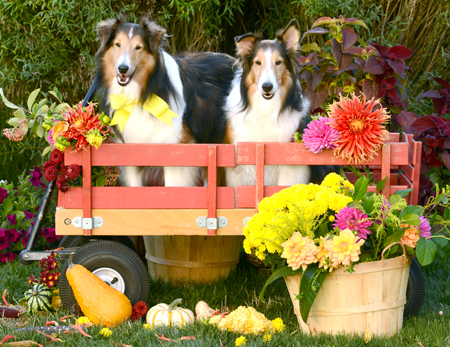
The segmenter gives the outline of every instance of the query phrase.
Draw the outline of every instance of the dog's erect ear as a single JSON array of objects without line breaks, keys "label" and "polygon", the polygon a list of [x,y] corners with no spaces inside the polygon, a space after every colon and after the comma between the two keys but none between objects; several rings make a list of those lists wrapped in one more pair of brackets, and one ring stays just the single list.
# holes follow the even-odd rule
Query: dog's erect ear
[{"label": "dog's erect ear", "polygon": [[149,45],[152,51],[154,51],[158,50],[161,45],[164,41],[166,30],[154,21],[146,17],[140,19],[140,24],[145,31],[148,32],[149,36]]},{"label": "dog's erect ear", "polygon": [[237,55],[241,58],[251,53],[255,45],[255,43],[261,39],[261,35],[250,33],[248,33],[241,36],[235,37],[235,41],[237,49]]},{"label": "dog's erect ear", "polygon": [[283,31],[279,30],[277,33],[277,39],[280,43],[284,43],[288,51],[297,52],[300,48],[299,39],[300,41],[300,34],[299,25],[296,19],[294,17],[289,23]]},{"label": "dog's erect ear", "polygon": [[114,33],[119,26],[127,22],[127,16],[122,14],[119,17],[99,22],[97,26],[97,30],[99,38],[101,42],[101,45],[96,55],[98,56],[103,52]]}]

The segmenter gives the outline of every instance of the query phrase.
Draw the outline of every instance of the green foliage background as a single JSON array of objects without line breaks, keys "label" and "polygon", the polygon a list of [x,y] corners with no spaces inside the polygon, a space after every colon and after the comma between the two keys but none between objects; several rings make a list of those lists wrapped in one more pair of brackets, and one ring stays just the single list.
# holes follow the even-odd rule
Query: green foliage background
[{"label": "green foliage background", "polygon": [[[66,102],[74,103],[82,99],[90,86],[95,68],[94,55],[98,46],[95,29],[98,22],[115,16],[120,13],[128,13],[133,21],[143,15],[150,15],[166,28],[171,36],[167,50],[173,54],[182,51],[218,51],[234,54],[234,37],[252,31],[261,31],[267,37],[273,37],[277,29],[282,28],[294,17],[298,19],[304,33],[316,19],[326,16],[336,17],[342,14],[345,18],[356,17],[365,21],[370,30],[359,30],[362,39],[388,45],[401,44],[415,50],[415,55],[407,62],[412,71],[410,77],[409,94],[413,100],[423,91],[430,88],[428,77],[438,76],[449,81],[450,71],[447,67],[450,61],[450,2],[443,0],[395,0],[293,0],[289,1],[275,0],[180,0],[158,1],[144,0],[131,2],[120,0],[100,0],[92,2],[73,0],[2,0],[0,4],[0,85],[5,91],[6,97],[17,104],[24,104],[29,93],[40,86],[44,92],[55,86],[63,93]],[[21,172],[41,162],[39,150],[45,146],[42,140],[31,139],[24,143],[12,143],[0,134],[0,179],[15,181]],[[7,127],[6,120],[11,117],[12,112],[0,103],[0,129]],[[411,107],[417,109],[423,107],[412,102]]]}]

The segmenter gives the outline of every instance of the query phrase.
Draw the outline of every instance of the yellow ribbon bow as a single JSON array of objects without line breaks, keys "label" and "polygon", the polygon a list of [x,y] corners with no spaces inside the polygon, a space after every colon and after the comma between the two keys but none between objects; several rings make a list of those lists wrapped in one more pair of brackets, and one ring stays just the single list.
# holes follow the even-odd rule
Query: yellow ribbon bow
[{"label": "yellow ribbon bow", "polygon": [[[122,132],[128,119],[133,109],[138,103],[134,100],[130,101],[124,94],[111,94],[110,99],[111,107],[116,110],[110,125],[118,124]],[[180,116],[171,110],[166,102],[158,96],[153,93],[141,107],[166,124],[172,127],[172,118]]]}]

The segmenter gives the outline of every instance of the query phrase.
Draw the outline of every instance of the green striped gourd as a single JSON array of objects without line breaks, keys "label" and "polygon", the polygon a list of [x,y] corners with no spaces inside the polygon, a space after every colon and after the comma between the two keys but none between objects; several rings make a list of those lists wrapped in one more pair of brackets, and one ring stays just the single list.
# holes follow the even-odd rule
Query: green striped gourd
[{"label": "green striped gourd", "polygon": [[50,288],[42,284],[35,284],[32,288],[28,290],[24,293],[24,297],[27,301],[28,309],[28,314],[35,314],[40,311],[44,311],[49,312],[52,310],[52,298],[53,294]]}]

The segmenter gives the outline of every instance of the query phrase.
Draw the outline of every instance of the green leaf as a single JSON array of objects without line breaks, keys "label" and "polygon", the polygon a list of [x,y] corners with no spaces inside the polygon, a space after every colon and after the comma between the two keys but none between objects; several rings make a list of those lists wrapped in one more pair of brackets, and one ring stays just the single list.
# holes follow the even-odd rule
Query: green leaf
[{"label": "green leaf", "polygon": [[43,98],[45,99],[43,99],[37,104],[37,108],[38,110],[42,108],[47,102],[47,99]]},{"label": "green leaf", "polygon": [[350,23],[345,23],[348,25],[357,25],[362,26],[367,29],[368,29],[368,28],[364,22],[363,21],[358,19],[358,20],[355,21]]},{"label": "green leaf", "polygon": [[450,211],[449,207],[446,207],[444,211],[444,217],[447,221],[448,220],[450,219]]},{"label": "green leaf", "polygon": [[383,248],[385,248],[392,243],[395,242],[399,241],[404,235],[405,231],[404,229],[398,229],[398,230],[386,238],[384,244],[383,243]]},{"label": "green leaf", "polygon": [[64,103],[62,104],[61,104],[55,107],[54,111],[52,112],[56,113],[59,113],[66,108],[67,108],[68,105]]},{"label": "green leaf", "polygon": [[5,105],[9,108],[17,109],[20,107],[16,105],[7,100],[4,95],[3,90],[4,89],[0,88],[0,95]]},{"label": "green leaf", "polygon": [[55,91],[49,91],[48,93],[56,98],[57,98],[57,95]]},{"label": "green leaf", "polygon": [[418,215],[413,213],[401,217],[401,223],[409,224],[410,225],[419,226],[421,222]]},{"label": "green leaf", "polygon": [[373,211],[373,207],[375,202],[375,195],[371,195],[371,196],[364,200],[362,204],[363,207],[365,211],[369,214]]},{"label": "green leaf", "polygon": [[11,212],[13,208],[13,204],[10,198],[11,197],[7,197],[3,202],[3,208],[5,215],[7,215]]},{"label": "green leaf", "polygon": [[15,213],[17,220],[19,220],[25,218],[25,215],[23,211],[18,211]]},{"label": "green leaf", "polygon": [[36,89],[30,94],[27,102],[28,108],[30,112],[33,112],[32,109],[34,103],[36,98],[40,91],[40,89]]},{"label": "green leaf", "polygon": [[280,278],[285,276],[294,275],[299,273],[302,271],[301,268],[297,270],[293,271],[291,267],[287,266],[286,266],[282,268],[279,268],[272,273],[272,275],[268,278],[263,287],[259,295],[260,301],[264,302],[263,296],[268,285]]},{"label": "green leaf", "polygon": [[359,201],[363,198],[367,191],[368,184],[368,180],[365,176],[361,176],[356,182],[354,186],[354,192],[352,197],[354,201]]},{"label": "green leaf", "polygon": [[48,105],[44,105],[40,108],[39,113],[42,114],[46,114],[48,112],[49,108],[49,106]]},{"label": "green leaf", "polygon": [[394,193],[400,195],[402,197],[406,197],[409,193],[413,191],[413,189],[411,188],[407,188],[409,189],[398,190]]},{"label": "green leaf", "polygon": [[394,205],[399,202],[402,198],[401,196],[397,194],[393,194],[389,199],[388,201],[393,205]]},{"label": "green leaf", "polygon": [[16,126],[18,123],[18,118],[10,118],[7,122],[8,124],[12,126]]},{"label": "green leaf", "polygon": [[385,177],[385,178],[377,183],[376,188],[377,192],[380,193],[384,186],[388,177]]},{"label": "green leaf", "polygon": [[301,50],[302,52],[319,51],[320,53],[321,49],[317,43],[314,42],[312,43],[305,44],[301,46]]},{"label": "green leaf", "polygon": [[52,152],[52,148],[51,146],[47,146],[43,151],[42,153],[42,157],[43,157],[49,153],[51,150]]},{"label": "green leaf", "polygon": [[432,239],[435,243],[436,244],[441,248],[443,248],[447,246],[449,242],[443,235],[438,235],[440,234],[432,236]]},{"label": "green leaf", "polygon": [[431,239],[420,238],[416,246],[416,253],[417,259],[422,266],[425,266],[433,262],[434,259],[436,254],[437,250],[435,242]]},{"label": "green leaf", "polygon": [[322,269],[319,269],[317,264],[310,264],[307,268],[303,273],[301,277],[300,287],[299,294],[301,295],[300,302],[300,310],[303,321],[306,323],[312,306],[320,289],[326,278],[329,272]]},{"label": "green leaf", "polygon": [[42,125],[40,124],[39,124],[36,130],[36,135],[41,138],[44,134],[44,129]]},{"label": "green leaf", "polygon": [[20,109],[18,109],[14,112],[14,116],[19,119],[21,119],[26,118],[25,114],[23,110],[19,108]]},{"label": "green leaf", "polygon": [[402,210],[399,216],[402,217],[413,213],[415,214],[419,214],[419,208],[418,210],[417,206],[412,205],[408,205],[407,207]]},{"label": "green leaf", "polygon": [[106,178],[105,176],[102,176],[98,177],[96,181],[96,185],[97,187],[101,187],[105,186],[106,182]]}]

